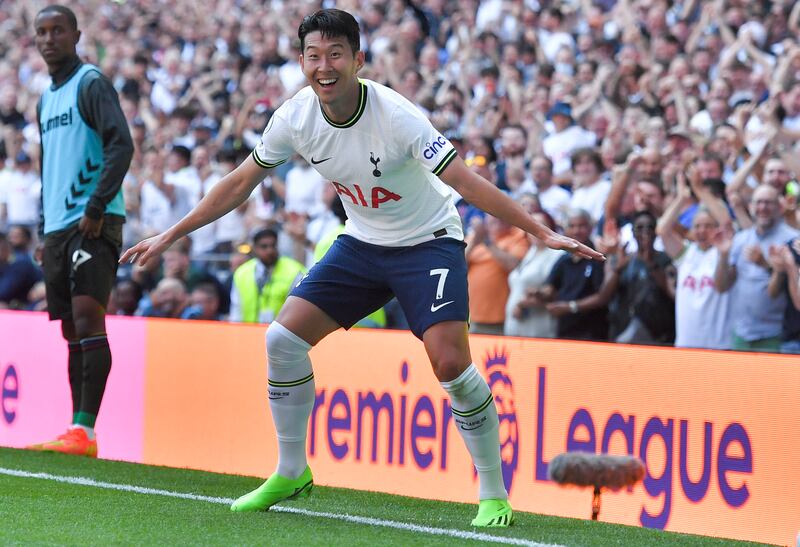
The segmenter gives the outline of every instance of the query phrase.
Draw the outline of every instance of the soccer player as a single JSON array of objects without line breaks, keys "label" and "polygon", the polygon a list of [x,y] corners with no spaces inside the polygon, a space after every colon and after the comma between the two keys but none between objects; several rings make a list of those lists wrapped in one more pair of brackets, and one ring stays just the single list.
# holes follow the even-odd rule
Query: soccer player
[{"label": "soccer player", "polygon": [[48,67],[53,83],[43,94],[37,108],[41,134],[43,223],[44,246],[43,263],[49,318],[61,321],[61,331],[68,344],[68,373],[73,406],[72,426],[56,440],[28,447],[32,449],[96,457],[97,447],[94,431],[112,361],[105,325],[105,309],[115,277],[122,241],[122,230],[125,214],[121,185],[133,154],[133,143],[114,88],[95,66],[83,63],[75,51],[81,35],[74,12],[65,7],[52,4],[38,12],[34,21],[36,46]]},{"label": "soccer player", "polygon": [[459,217],[451,198],[450,185],[470,203],[539,237],[550,247],[567,250],[584,257],[601,259],[600,254],[537,223],[507,196],[465,166],[453,147],[409,101],[382,85],[356,77],[366,59],[359,49],[359,25],[348,12],[325,8],[303,19],[298,32],[301,44],[300,63],[310,85],[285,102],[271,117],[255,150],[242,164],[217,184],[189,214],[162,234],[143,241],[124,253],[121,260],[131,259],[143,263],[163,252],[173,241],[228,212],[244,200],[270,170],[298,152],[336,187],[348,214],[345,232],[293,290],[267,334],[269,400],[279,444],[278,469],[260,488],[240,498],[231,506],[234,511],[263,510],[282,500],[308,494],[313,484],[305,447],[308,422],[315,396],[312,366],[308,355],[309,349],[340,326],[346,329],[396,296],[405,311],[413,333],[423,341],[437,378],[450,397],[455,421],[479,474],[479,509],[472,525],[506,527],[514,520],[502,478],[498,434],[498,416],[489,387],[471,361],[467,333],[468,304],[463,236]]}]

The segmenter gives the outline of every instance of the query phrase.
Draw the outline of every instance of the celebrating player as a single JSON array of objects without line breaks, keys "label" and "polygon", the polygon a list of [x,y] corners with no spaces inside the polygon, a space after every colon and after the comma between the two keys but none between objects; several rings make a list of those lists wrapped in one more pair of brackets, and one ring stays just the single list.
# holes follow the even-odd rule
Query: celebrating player
[{"label": "celebrating player", "polygon": [[262,486],[233,503],[232,511],[265,510],[277,502],[307,494],[314,483],[306,457],[307,426],[315,397],[314,377],[308,353],[312,346],[340,327],[348,328],[396,296],[403,307],[414,335],[422,340],[438,380],[450,396],[453,416],[478,472],[480,504],[473,526],[506,527],[514,520],[502,478],[498,434],[498,416],[489,387],[471,361],[467,333],[468,304],[463,234],[448,184],[472,204],[540,238],[551,248],[563,249],[586,258],[603,259],[601,254],[536,222],[507,196],[465,166],[453,147],[409,101],[388,88],[357,76],[366,59],[359,49],[359,25],[349,12],[326,8],[304,18],[298,30],[301,46],[300,64],[310,84],[285,103],[271,116],[260,142],[245,161],[215,186],[188,215],[168,230],[129,249],[122,257],[144,263],[166,250],[177,239],[227,213],[244,201],[269,171],[298,152],[335,186],[348,214],[345,232],[292,292],[267,333],[269,402],[278,438],[278,468]]}]

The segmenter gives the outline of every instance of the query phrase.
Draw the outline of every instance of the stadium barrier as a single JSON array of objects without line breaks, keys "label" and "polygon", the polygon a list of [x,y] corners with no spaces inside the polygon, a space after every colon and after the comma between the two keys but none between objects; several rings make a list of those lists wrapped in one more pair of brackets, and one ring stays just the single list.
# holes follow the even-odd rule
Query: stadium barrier
[{"label": "stadium barrier", "polygon": [[[516,509],[569,517],[590,518],[592,491],[558,486],[547,478],[548,462],[561,452],[572,450],[638,455],[647,463],[643,484],[604,495],[601,520],[682,532],[792,545],[800,527],[800,457],[800,404],[800,362],[798,357],[531,339],[472,336],[473,360],[491,384],[500,415],[504,479]],[[275,467],[276,449],[266,398],[264,326],[110,317],[108,330],[115,361],[97,427],[102,458],[265,477]],[[317,394],[309,431],[310,462],[319,484],[462,502],[475,501],[477,481],[453,421],[447,398],[433,376],[422,344],[408,332],[356,330],[335,333],[312,350]],[[60,433],[71,412],[66,378],[66,351],[57,323],[49,323],[42,313],[0,312],[0,446],[20,447]]]}]

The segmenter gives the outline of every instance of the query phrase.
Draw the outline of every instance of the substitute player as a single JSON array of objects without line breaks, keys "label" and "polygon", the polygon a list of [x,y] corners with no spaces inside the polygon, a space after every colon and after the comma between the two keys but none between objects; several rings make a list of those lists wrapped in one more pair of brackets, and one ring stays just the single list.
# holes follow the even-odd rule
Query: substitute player
[{"label": "substitute player", "polygon": [[37,111],[41,134],[43,225],[44,242],[43,263],[49,318],[61,321],[61,331],[68,344],[68,372],[73,408],[72,426],[55,440],[28,448],[94,457],[98,454],[94,428],[111,368],[112,358],[106,334],[105,309],[116,274],[125,214],[121,185],[133,154],[133,143],[114,86],[92,65],[83,63],[75,51],[81,35],[74,12],[63,6],[51,5],[38,12],[34,21],[36,46],[47,66],[53,84],[42,95]]},{"label": "substitute player", "polygon": [[478,207],[541,238],[549,246],[589,258],[603,258],[596,252],[537,223],[507,196],[465,166],[453,147],[409,101],[387,87],[356,77],[364,62],[358,24],[349,13],[329,8],[305,17],[299,28],[302,69],[310,84],[276,110],[251,156],[213,188],[195,209],[170,229],[129,249],[122,257],[144,263],[164,251],[173,241],[230,211],[246,199],[267,172],[298,152],[336,187],[348,214],[346,229],[323,258],[294,289],[267,333],[269,400],[280,448],[277,470],[261,487],[234,502],[233,511],[265,510],[279,501],[307,494],[314,483],[306,459],[307,426],[316,395],[309,349],[338,327],[348,328],[396,295],[404,310],[414,334],[423,341],[435,374],[450,397],[453,415],[479,475],[479,508],[473,526],[508,526],[514,520],[502,479],[498,434],[498,416],[488,385],[471,362],[467,333],[468,304],[463,234],[448,184]]}]

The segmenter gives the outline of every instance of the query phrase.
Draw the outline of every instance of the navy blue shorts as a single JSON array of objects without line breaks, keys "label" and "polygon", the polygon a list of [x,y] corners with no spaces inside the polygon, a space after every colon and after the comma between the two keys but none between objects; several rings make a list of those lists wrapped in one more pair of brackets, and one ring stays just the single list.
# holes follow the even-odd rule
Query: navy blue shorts
[{"label": "navy blue shorts", "polygon": [[308,273],[290,294],[304,299],[318,306],[346,330],[363,318],[384,305],[396,295],[414,335],[421,339],[423,334],[430,326],[443,321],[468,321],[467,269],[463,242],[449,237],[444,237],[413,246],[403,247],[384,247],[363,242],[344,234],[339,236],[325,255]]}]

